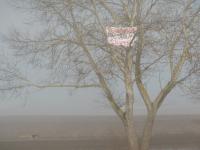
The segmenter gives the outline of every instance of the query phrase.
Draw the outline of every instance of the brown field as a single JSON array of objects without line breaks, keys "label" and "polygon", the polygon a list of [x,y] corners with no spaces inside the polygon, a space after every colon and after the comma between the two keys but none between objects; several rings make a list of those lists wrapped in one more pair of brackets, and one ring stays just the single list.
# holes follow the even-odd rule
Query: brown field
[{"label": "brown field", "polygon": [[[126,138],[123,127],[118,119],[114,117],[108,116],[89,117],[65,116],[45,116],[41,117],[31,116],[24,117],[20,116],[8,116],[6,117],[0,117],[0,150],[127,150],[127,145]],[[161,116],[157,117],[156,123],[154,128],[152,146],[152,150],[200,150],[200,116],[196,115],[189,115],[185,116]],[[145,117],[139,116],[136,118],[138,131],[141,132],[142,125]]]}]

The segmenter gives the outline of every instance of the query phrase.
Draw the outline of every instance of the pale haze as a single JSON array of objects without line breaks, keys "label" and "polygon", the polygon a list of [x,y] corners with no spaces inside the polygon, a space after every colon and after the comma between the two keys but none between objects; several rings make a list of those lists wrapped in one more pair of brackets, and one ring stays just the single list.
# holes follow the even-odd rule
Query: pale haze
[{"label": "pale haze", "polygon": [[[99,91],[92,89],[81,90],[63,89],[55,88],[53,89],[48,89],[31,92],[25,96],[7,99],[0,97],[0,115],[110,115],[114,114],[112,110],[107,103]],[[168,97],[160,111],[161,114],[200,114],[200,103],[198,100],[194,100],[182,94],[178,90],[174,90]],[[27,15],[23,12],[13,8],[9,6],[8,1],[4,0],[0,0],[0,30],[1,34],[5,34],[9,32],[10,29],[14,27],[23,29],[23,25],[27,23]],[[137,99],[135,107],[138,114],[143,114],[144,110],[143,105],[140,104],[140,99]],[[6,51],[7,49],[4,43],[0,42],[0,50]],[[28,71],[29,68],[23,68]]]}]

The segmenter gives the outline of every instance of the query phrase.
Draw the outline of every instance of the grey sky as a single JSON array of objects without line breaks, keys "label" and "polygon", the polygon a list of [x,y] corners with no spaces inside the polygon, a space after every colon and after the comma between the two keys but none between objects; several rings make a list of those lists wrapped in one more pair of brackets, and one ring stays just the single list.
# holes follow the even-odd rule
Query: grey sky
[{"label": "grey sky", "polygon": [[[31,93],[25,98],[21,97],[9,100],[5,100],[1,96],[0,107],[0,115],[98,115],[113,114],[113,113],[109,106],[98,91],[89,89],[83,90],[78,90],[74,91],[70,94],[66,89],[47,89],[40,91],[35,91]],[[196,113],[200,114],[200,101],[199,103],[193,100],[192,101],[186,100],[190,98],[184,98],[184,96],[177,96],[180,91],[176,90],[166,99],[168,99],[163,106],[160,111],[163,114],[171,114],[175,113],[179,114],[182,113],[187,114]],[[0,0],[0,33],[6,33],[14,26],[22,29],[28,17],[24,14],[16,9],[12,8],[8,5],[7,0]],[[139,101],[135,106],[137,113],[143,113],[143,108]],[[3,47],[3,43],[0,43],[1,47]],[[5,46],[4,48],[5,52],[6,50]],[[27,67],[23,69],[28,69]]]}]

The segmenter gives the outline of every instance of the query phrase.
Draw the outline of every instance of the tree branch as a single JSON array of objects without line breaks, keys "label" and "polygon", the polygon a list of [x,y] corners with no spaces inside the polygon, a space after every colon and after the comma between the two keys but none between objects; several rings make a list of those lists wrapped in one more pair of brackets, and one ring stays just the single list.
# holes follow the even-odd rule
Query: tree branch
[{"label": "tree branch", "polygon": [[86,46],[83,39],[82,35],[80,34],[80,30],[78,26],[75,24],[76,22],[75,16],[73,14],[73,10],[71,10],[71,14],[74,24],[73,28],[75,33],[76,33],[76,37],[78,41],[79,46],[80,46],[88,59],[88,60],[90,63],[91,67],[95,73],[98,78],[100,85],[105,94],[113,109],[120,118],[121,119],[124,124],[125,122],[125,118],[124,113],[118,105],[114,98],[110,89],[105,79],[101,70],[96,63],[91,54],[89,49]]},{"label": "tree branch", "polygon": [[33,87],[41,89],[48,88],[95,88],[93,87],[97,88],[100,88],[100,85],[96,84],[81,84],[83,85],[75,84],[71,84],[67,85],[63,84],[52,84],[42,85],[30,83],[30,84],[21,85],[15,86],[4,88],[0,88],[0,91],[7,91],[16,89],[20,89],[28,87]]},{"label": "tree branch", "polygon": [[141,59],[143,47],[144,38],[143,31],[142,27],[139,27],[139,37],[138,41],[139,41],[137,49],[136,57],[135,70],[135,80],[140,93],[142,97],[148,111],[151,111],[152,109],[152,105],[151,100],[146,88],[145,87],[142,81],[141,64]]}]

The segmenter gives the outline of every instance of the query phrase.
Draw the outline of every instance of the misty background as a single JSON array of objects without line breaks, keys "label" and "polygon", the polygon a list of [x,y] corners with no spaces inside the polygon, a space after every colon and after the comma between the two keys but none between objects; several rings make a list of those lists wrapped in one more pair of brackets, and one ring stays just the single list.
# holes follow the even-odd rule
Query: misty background
[{"label": "misty background", "polygon": [[[26,94],[21,96],[8,98],[0,97],[0,115],[63,115],[112,115],[114,114],[112,110],[100,92],[96,89],[77,89],[75,90],[67,88],[52,88],[50,89],[38,90],[30,91]],[[34,25],[33,28],[27,28],[31,20],[29,16],[25,12],[10,6],[8,0],[0,0],[0,34],[8,34],[11,29],[13,30],[13,26],[23,31],[32,31],[39,30],[40,26]],[[159,112],[161,114],[200,114],[200,102],[191,98],[186,96],[177,89],[168,96],[164,104],[161,108]],[[135,110],[137,114],[144,114],[145,110],[142,103],[138,93],[136,93],[136,101]],[[4,43],[0,42],[0,51],[9,55],[9,50]],[[32,73],[34,76],[39,74],[43,74],[44,79],[46,74],[41,72],[37,71]],[[27,67],[22,66],[23,70],[29,72],[31,69]],[[152,83],[152,92],[154,92],[154,86]]]}]

